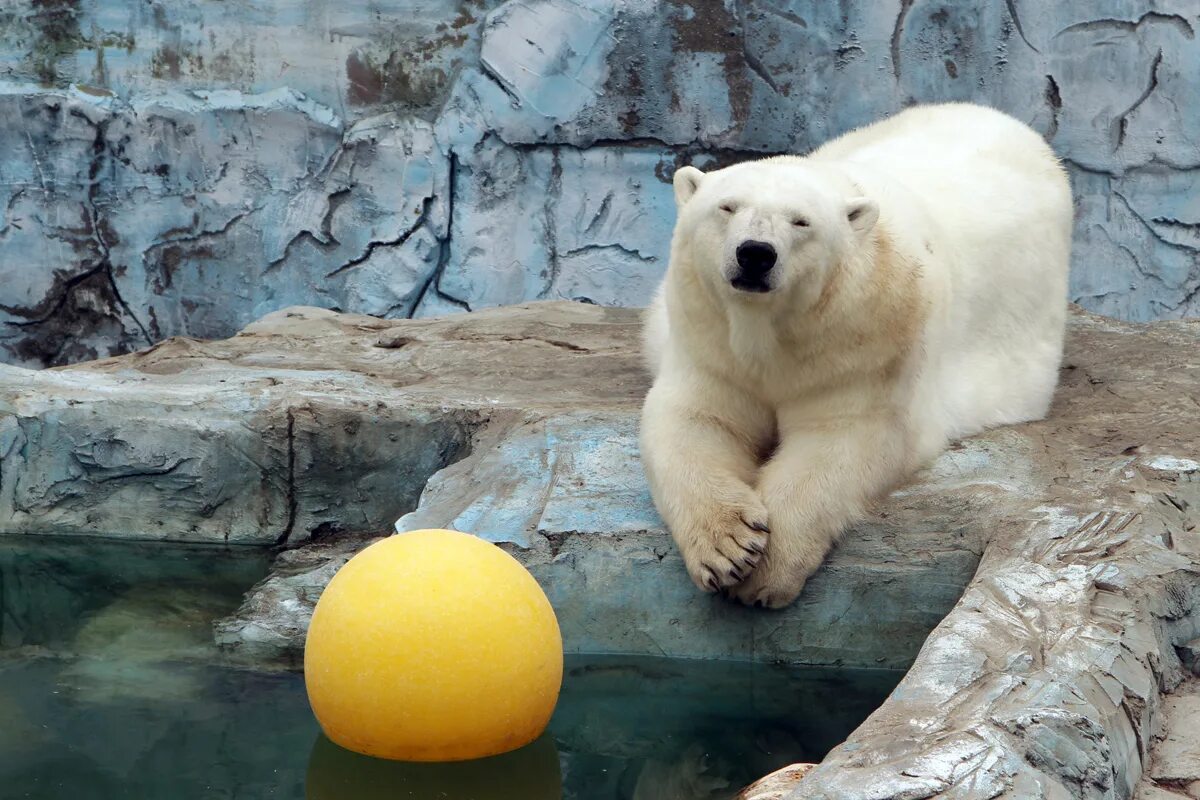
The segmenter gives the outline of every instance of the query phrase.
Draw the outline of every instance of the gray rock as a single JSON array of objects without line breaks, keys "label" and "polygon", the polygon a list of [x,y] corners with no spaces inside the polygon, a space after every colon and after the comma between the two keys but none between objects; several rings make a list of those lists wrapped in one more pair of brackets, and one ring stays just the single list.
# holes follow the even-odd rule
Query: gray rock
[{"label": "gray rock", "polygon": [[[665,274],[674,208],[672,187],[655,177],[671,169],[672,154],[666,150],[599,147],[586,150],[549,148],[512,148],[490,138],[454,161],[455,213],[452,225],[447,263],[438,281],[439,294],[472,309],[517,303],[533,298],[578,300],[603,305],[644,306]],[[514,217],[523,223],[514,230]]]},{"label": "gray rock", "polygon": [[[439,320],[395,322],[303,309],[278,312],[224,343],[173,339],[143,354],[37,373],[10,368],[0,380],[0,520],[0,530],[253,543],[318,541],[319,547],[291,551],[238,615],[220,626],[219,639],[248,660],[295,660],[319,590],[357,544],[330,544],[332,534],[381,534],[407,510],[406,527],[455,525],[513,548],[547,587],[573,650],[770,659],[894,668],[904,667],[968,582],[982,550],[984,532],[964,524],[978,506],[969,495],[942,509],[922,490],[848,537],[836,558],[785,618],[758,615],[695,591],[650,501],[637,456],[636,426],[647,381],[636,352],[640,312],[575,304],[537,304]],[[580,584],[624,587],[618,592],[580,592]],[[933,531],[902,543],[923,518]]]},{"label": "gray rock", "polygon": [[[314,308],[279,311],[224,343],[175,338],[134,356],[41,372],[0,366],[0,532],[80,533],[152,539],[257,543],[295,542],[336,532],[381,532],[414,505],[429,476],[467,451],[474,431],[490,420],[573,406],[624,404],[633,414],[645,380],[631,355],[638,313],[566,308],[497,312],[471,321],[435,320],[394,328],[394,323],[369,317],[342,316]],[[554,379],[563,382],[553,399],[542,396]],[[593,357],[570,359],[577,345]],[[553,333],[561,327],[568,339],[560,343]],[[605,380],[608,388],[597,393],[594,380]]]},{"label": "gray rock", "polygon": [[389,317],[424,317],[542,298],[644,306],[665,265],[673,217],[669,176],[683,162],[712,167],[769,153],[801,151],[915,102],[970,99],[995,105],[1030,123],[1051,141],[1071,172],[1078,211],[1071,297],[1091,310],[1137,321],[1200,314],[1200,214],[1197,210],[1197,110],[1200,17],[1188,0],[1088,4],[1008,2],[797,3],[618,0],[391,0],[337,7],[287,0],[195,6],[128,0],[66,0],[28,14],[0,12],[0,351],[0,361],[28,366],[55,366],[137,349],[173,335],[225,337],[268,312],[297,303]]},{"label": "gray rock", "polygon": [[[225,90],[142,97],[130,103],[77,90],[55,93],[27,91],[0,95],[0,115],[10,119],[0,143],[31,156],[9,175],[8,239],[0,276],[12,297],[0,304],[0,346],[12,362],[34,366],[64,363],[147,345],[173,335],[222,337],[267,311],[297,303],[354,308],[377,315],[410,316],[441,266],[448,229],[448,165],[427,122],[390,113],[363,119],[343,132],[341,120],[328,109],[288,89],[253,96]],[[37,139],[29,133],[30,118],[40,127]]]},{"label": "gray rock", "polygon": [[1195,674],[1200,676],[1200,637],[1177,647],[1178,654],[1183,664]]},{"label": "gray rock", "polygon": [[1200,728],[1200,688],[1192,685],[1189,691],[1166,698],[1163,705],[1164,734],[1154,749],[1152,764],[1148,776],[1158,784],[1185,789],[1191,797],[1200,789],[1200,738],[1196,735]]},{"label": "gray rock", "polygon": [[376,0],[369,4],[316,4],[303,0],[273,0],[264,3],[240,0],[210,5],[138,0],[67,0],[30,9],[14,2],[0,7],[0,78],[61,86],[74,83],[104,88],[125,97],[146,92],[199,89],[232,89],[255,94],[288,85],[346,116],[359,109],[399,104],[425,115],[436,113],[452,82],[456,67],[477,61],[478,33],[488,9],[500,4],[497,0]]},{"label": "gray rock", "polygon": [[[584,149],[627,141],[652,150],[666,145],[685,158],[697,148],[742,154],[802,151],[917,101],[980,100],[1013,113],[1046,135],[1071,169],[1079,209],[1072,298],[1095,311],[1140,320],[1198,313],[1197,214],[1191,203],[1199,163],[1190,106],[1173,98],[1195,91],[1197,58],[1196,27],[1200,20],[1186,3],[1086,10],[1069,4],[977,3],[946,5],[902,3],[894,16],[869,3],[793,6],[760,3],[716,4],[538,0],[508,4],[490,15],[482,31],[481,64],[461,75],[438,122],[443,140],[464,159],[487,136],[515,147],[558,145]],[[543,265],[535,259],[529,271],[538,275]]]}]

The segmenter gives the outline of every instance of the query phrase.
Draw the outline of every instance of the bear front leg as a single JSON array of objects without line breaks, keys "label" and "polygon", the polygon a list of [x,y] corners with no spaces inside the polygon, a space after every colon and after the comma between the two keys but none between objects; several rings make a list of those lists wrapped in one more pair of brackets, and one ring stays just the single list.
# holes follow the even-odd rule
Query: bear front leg
[{"label": "bear front leg", "polygon": [[675,382],[668,376],[657,381],[646,398],[641,425],[641,454],[654,503],[680,549],[693,582],[709,593],[743,581],[759,563],[767,546],[768,512],[753,487],[760,462],[760,452],[773,434],[772,414],[710,380],[692,383]]},{"label": "bear front leg", "polygon": [[903,475],[904,439],[898,426],[884,418],[827,419],[819,426],[784,428],[779,452],[760,471],[758,490],[768,510],[772,532],[765,557],[748,579],[728,591],[731,597],[747,605],[781,608],[794,601],[813,572],[821,565],[834,542],[847,526],[862,516],[869,501],[891,488]]}]

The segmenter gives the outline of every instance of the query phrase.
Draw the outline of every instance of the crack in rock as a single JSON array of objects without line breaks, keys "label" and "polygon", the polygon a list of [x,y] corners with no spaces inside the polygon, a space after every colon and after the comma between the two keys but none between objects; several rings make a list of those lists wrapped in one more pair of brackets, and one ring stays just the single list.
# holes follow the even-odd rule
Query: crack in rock
[{"label": "crack in rock", "polygon": [[437,264],[417,293],[411,307],[405,311],[405,316],[410,318],[416,313],[431,290],[435,296],[467,312],[471,311],[469,304],[442,291],[440,287],[440,280],[450,260],[452,252],[453,227],[457,187],[458,157],[452,150],[448,156],[449,162],[446,195],[446,215],[447,223],[445,236],[440,238]]},{"label": "crack in rock", "polygon": [[1128,121],[1128,117],[1147,100],[1158,86],[1158,72],[1163,60],[1163,51],[1160,47],[1152,63],[1148,84],[1133,104],[1115,118],[1111,128],[1115,138],[1113,149],[1114,153],[1123,145],[1126,137]]},{"label": "crack in rock", "polygon": [[422,211],[412,225],[403,231],[395,239],[384,241],[373,241],[368,244],[364,253],[327,273],[325,277],[330,278],[340,274],[365,262],[371,258],[377,249],[402,246],[407,241],[428,222],[431,208],[436,198],[427,196],[423,201]]},{"label": "crack in rock", "polygon": [[1040,50],[1031,43],[1024,31],[1021,20],[1016,7],[1016,0],[1005,0],[1008,13],[1019,36],[1026,45],[1034,52],[1040,54]]},{"label": "crack in rock", "polygon": [[890,42],[890,50],[893,72],[896,79],[901,78],[901,47],[900,42],[906,18],[912,7],[915,0],[900,0],[900,7],[897,14]]},{"label": "crack in rock", "polygon": [[1192,254],[1197,253],[1200,249],[1183,243],[1173,241],[1163,236],[1145,216],[1138,212],[1127,197],[1121,192],[1114,189],[1111,194],[1119,199],[1129,214],[1139,221],[1150,234],[1161,243],[1173,249]]},{"label": "crack in rock", "polygon": [[277,547],[285,545],[291,536],[297,517],[298,503],[296,487],[295,419],[294,410],[290,407],[286,410],[287,478],[286,491],[287,513],[285,527],[275,543]]},{"label": "crack in rock", "polygon": [[1059,130],[1060,118],[1063,105],[1059,86],[1052,75],[1046,75],[1046,85],[1044,93],[1045,100],[1051,111],[1051,123],[1045,135],[1047,141],[1053,140]]},{"label": "crack in rock", "polygon": [[111,250],[103,232],[108,228],[108,222],[100,214],[97,202],[100,188],[99,178],[104,165],[109,159],[109,151],[106,140],[107,130],[113,119],[109,117],[94,122],[86,115],[72,109],[70,113],[94,128],[95,134],[92,145],[92,156],[89,166],[85,208],[87,213],[87,221],[98,251],[100,255],[98,267],[102,269],[113,294],[119,306],[138,328],[147,346],[155,343],[148,330],[122,296],[116,283],[111,256]]},{"label": "crack in rock", "polygon": [[560,269],[560,258],[554,214],[556,204],[561,196],[562,186],[563,167],[559,150],[554,148],[551,155],[552,159],[551,170],[546,192],[546,197],[543,207],[545,230],[545,244],[547,249],[548,267],[545,287],[539,296],[543,298],[550,296],[557,282]]},{"label": "crack in rock", "polygon": [[634,257],[645,263],[652,263],[658,260],[656,256],[650,255],[645,255],[636,249],[624,245],[619,243],[611,243],[599,244],[598,243],[584,245],[571,249],[562,254],[564,258],[586,252],[601,251],[614,251]]},{"label": "crack in rock", "polygon": [[1167,24],[1173,26],[1189,39],[1195,39],[1195,31],[1191,22],[1184,16],[1177,14],[1171,14],[1152,11],[1144,14],[1136,20],[1128,20],[1113,18],[1105,18],[1089,20],[1071,25],[1056,33],[1055,38],[1070,33],[1117,29],[1129,32],[1137,32],[1140,27],[1145,24]]},{"label": "crack in rock", "polygon": [[742,52],[743,60],[747,67],[765,83],[768,85],[775,94],[785,94],[758,57],[751,52],[748,45],[747,37],[742,36]]}]

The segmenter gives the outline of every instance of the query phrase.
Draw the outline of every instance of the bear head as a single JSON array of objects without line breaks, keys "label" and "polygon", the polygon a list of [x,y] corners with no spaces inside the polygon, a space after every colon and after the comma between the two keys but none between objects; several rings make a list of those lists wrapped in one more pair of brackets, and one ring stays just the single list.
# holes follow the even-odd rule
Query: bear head
[{"label": "bear head", "polygon": [[822,165],[791,157],[778,157],[742,163],[708,173],[688,165],[676,170],[673,182],[678,212],[672,257],[713,291],[733,302],[759,303],[781,301],[791,306],[816,302],[837,266],[862,247],[878,219],[878,205],[872,200],[858,195],[852,182],[843,175]]}]

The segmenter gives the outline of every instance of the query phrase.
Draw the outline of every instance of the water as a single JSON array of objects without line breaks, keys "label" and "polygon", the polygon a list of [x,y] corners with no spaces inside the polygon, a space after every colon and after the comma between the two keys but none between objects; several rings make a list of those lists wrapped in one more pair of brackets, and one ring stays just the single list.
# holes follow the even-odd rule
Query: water
[{"label": "water", "polygon": [[374,798],[468,800],[729,800],[747,782],[790,762],[819,760],[881,702],[900,677],[894,672],[790,668],[735,663],[616,657],[569,657],[561,701],[547,735],[523,751],[470,764],[424,765],[378,761],[344,751],[322,737],[308,707],[301,674],[240,669],[223,662],[211,643],[211,621],[235,609],[245,588],[266,573],[263,553],[177,546],[32,539],[0,540],[0,800],[231,799],[370,800]]}]

